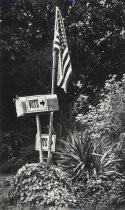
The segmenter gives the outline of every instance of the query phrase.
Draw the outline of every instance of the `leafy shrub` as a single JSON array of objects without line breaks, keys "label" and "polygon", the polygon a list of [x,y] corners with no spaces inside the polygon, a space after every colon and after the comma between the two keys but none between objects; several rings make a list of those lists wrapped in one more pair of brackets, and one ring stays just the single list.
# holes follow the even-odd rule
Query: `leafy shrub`
[{"label": "leafy shrub", "polygon": [[35,164],[26,164],[20,169],[18,171],[14,179],[14,183],[12,191],[10,193],[10,199],[11,203],[23,206],[65,206],[65,207],[69,206],[74,207],[72,206],[77,206],[76,201],[76,200],[73,194],[71,194],[66,186],[69,183],[66,183],[67,178],[66,178],[65,174],[58,169],[52,166],[51,165],[48,169],[45,165]]},{"label": "leafy shrub", "polygon": [[[97,145],[94,151],[96,151],[92,153],[94,161],[93,162],[93,168],[95,169],[96,177],[97,179],[101,178],[99,177],[100,175],[105,176],[111,174],[111,175],[115,173],[116,173],[117,169],[116,167],[121,161],[122,160],[117,158],[118,148],[119,150],[118,146],[118,142],[117,144],[113,144],[108,146],[106,146],[103,148],[103,152],[102,153],[102,148],[100,152],[100,147],[102,146],[100,141],[100,144]],[[99,146],[99,151],[98,149]]]},{"label": "leafy shrub", "polygon": [[[83,128],[88,128],[88,131],[92,141],[94,145],[94,150],[93,154],[95,161],[94,166],[96,169],[97,174],[100,174],[99,170],[104,172],[104,165],[105,165],[104,161],[106,161],[106,170],[108,169],[107,164],[108,163],[110,171],[111,170],[115,170],[115,164],[116,158],[121,159],[120,164],[116,164],[118,171],[124,173],[125,171],[125,137],[124,139],[123,137],[121,141],[121,135],[124,136],[125,130],[125,75],[123,75],[123,77],[120,81],[116,81],[116,76],[113,76],[110,80],[106,81],[104,90],[100,93],[100,103],[96,106],[90,106],[89,108],[89,112],[85,115],[81,114],[76,117],[77,121],[81,124]],[[108,151],[107,155],[105,157],[106,151]],[[112,144],[119,143],[115,146]],[[113,150],[111,149],[112,145],[113,145]],[[118,144],[120,145],[118,150]],[[103,169],[100,168],[103,167]]]},{"label": "leafy shrub", "polygon": [[106,206],[119,207],[123,205],[125,205],[125,189],[124,191],[125,183],[125,177],[122,176],[116,173],[112,175],[110,175],[105,178],[107,178],[105,181],[104,177],[101,177],[100,181],[98,182],[91,180],[87,183],[85,192],[85,196],[88,200],[88,204],[89,203],[96,201],[95,202],[96,209],[100,209]]},{"label": "leafy shrub", "polygon": [[32,206],[38,207],[37,206],[58,208],[59,207],[64,207],[64,209],[71,208],[77,209],[82,208],[87,210],[92,209],[102,209],[107,206],[119,206],[125,204],[125,177],[117,173],[105,175],[107,177],[101,176],[99,182],[91,178],[86,184],[81,181],[77,181],[73,183],[67,178],[67,174],[57,167],[51,166],[47,169],[46,165],[34,164],[26,164],[19,170],[14,178],[13,187],[9,194],[9,204],[15,204],[19,206],[27,206],[34,207]]},{"label": "leafy shrub", "polygon": [[125,176],[125,133],[122,133],[120,136],[119,147],[118,156],[121,160],[120,164],[117,166],[119,172],[124,174]]},{"label": "leafy shrub", "polygon": [[125,75],[123,75],[123,77],[121,81],[116,81],[116,77],[114,75],[110,80],[106,81],[104,90],[100,93],[100,103],[96,106],[89,106],[89,112],[85,115],[81,114],[76,117],[77,121],[81,123],[83,127],[87,127],[89,128],[89,132],[94,142],[97,141],[95,142],[101,141],[105,146],[105,144],[110,142],[110,144],[114,142],[118,142],[119,140],[120,133],[124,132],[125,116],[125,88]]}]

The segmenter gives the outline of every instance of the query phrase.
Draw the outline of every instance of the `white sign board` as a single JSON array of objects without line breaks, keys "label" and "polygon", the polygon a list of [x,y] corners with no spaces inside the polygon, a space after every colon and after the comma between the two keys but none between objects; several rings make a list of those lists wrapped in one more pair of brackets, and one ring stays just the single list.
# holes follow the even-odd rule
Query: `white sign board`
[{"label": "white sign board", "polygon": [[43,96],[41,95],[39,96],[30,96],[26,97],[26,101],[27,113],[39,112],[43,112],[47,110],[47,106],[46,97],[44,94]]},{"label": "white sign board", "polygon": [[16,107],[17,117],[23,116],[27,114],[41,113],[54,111],[58,111],[59,109],[58,103],[58,99],[56,94],[52,94],[54,95],[36,95],[32,96],[20,97],[16,98],[15,103]]},{"label": "white sign board", "polygon": [[[41,134],[41,138],[42,146],[43,151],[48,151],[49,139],[49,135],[47,134]],[[55,151],[56,136],[57,135],[52,135],[52,140],[51,151]],[[35,149],[38,150],[39,150],[40,146],[37,136],[37,133],[36,135],[36,140]]]}]

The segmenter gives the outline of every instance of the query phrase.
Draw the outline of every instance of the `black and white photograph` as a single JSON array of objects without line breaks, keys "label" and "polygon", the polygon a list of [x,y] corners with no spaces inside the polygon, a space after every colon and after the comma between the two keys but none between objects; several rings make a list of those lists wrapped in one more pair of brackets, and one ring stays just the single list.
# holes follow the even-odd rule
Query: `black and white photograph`
[{"label": "black and white photograph", "polygon": [[125,210],[125,0],[0,0],[0,210]]}]

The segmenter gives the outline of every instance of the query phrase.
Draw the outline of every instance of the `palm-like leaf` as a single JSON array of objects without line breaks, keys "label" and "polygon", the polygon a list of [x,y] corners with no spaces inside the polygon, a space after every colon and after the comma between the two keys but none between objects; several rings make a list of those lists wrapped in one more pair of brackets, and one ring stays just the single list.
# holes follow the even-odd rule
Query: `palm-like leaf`
[{"label": "palm-like leaf", "polygon": [[87,132],[80,135],[79,134],[75,132],[75,133],[71,135],[68,137],[66,143],[64,140],[62,141],[61,142],[63,146],[63,148],[60,148],[58,152],[57,151],[58,157],[58,164],[60,164],[63,168],[63,169],[67,171],[72,178],[75,179],[84,178],[84,177],[86,173],[90,174],[91,170],[92,162],[92,143],[87,133]]},{"label": "palm-like leaf", "polygon": [[117,144],[110,145],[110,146],[105,145],[105,149],[103,144],[103,151],[101,141],[97,143],[96,148],[95,150],[93,144],[93,143],[90,138],[87,132],[86,132],[81,135],[79,135],[76,131],[74,134],[70,134],[70,136],[68,136],[67,141],[61,140],[62,146],[57,153],[58,155],[58,164],[60,164],[65,171],[67,171],[70,176],[74,179],[84,179],[88,174],[90,178],[91,174],[96,176],[97,180],[99,177],[99,175],[104,173],[107,174],[111,172],[109,171],[115,171],[115,168],[116,162],[120,161],[120,160],[116,158],[115,152],[117,145]]}]

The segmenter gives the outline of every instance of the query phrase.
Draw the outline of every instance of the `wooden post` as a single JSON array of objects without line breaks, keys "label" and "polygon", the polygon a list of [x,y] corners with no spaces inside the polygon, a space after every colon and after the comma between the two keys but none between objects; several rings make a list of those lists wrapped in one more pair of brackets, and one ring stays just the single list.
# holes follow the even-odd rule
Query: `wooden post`
[{"label": "wooden post", "polygon": [[42,148],[41,135],[41,130],[40,117],[39,115],[36,115],[36,119],[37,129],[37,136],[40,148],[39,149],[39,157],[40,163],[43,163],[44,159],[43,161],[43,152]]},{"label": "wooden post", "polygon": [[[51,160],[52,156],[51,151],[52,137],[53,123],[53,112],[51,112],[50,115],[49,131],[49,138],[48,151],[48,155],[47,164],[49,164]],[[57,57],[56,53],[57,53],[55,49],[54,51],[54,45],[53,47],[53,59],[52,74],[52,81],[51,94],[54,94],[55,78],[56,63],[56,55]],[[53,29],[56,29],[57,25],[57,8],[56,6],[55,19],[55,28]]]},{"label": "wooden post", "polygon": [[49,138],[48,151],[48,156],[47,163],[49,164],[51,160],[52,156],[51,151],[52,137],[53,123],[53,112],[50,113],[50,118],[49,131]]},{"label": "wooden post", "polygon": [[[52,137],[53,123],[53,116],[54,112],[51,112],[50,115],[49,132],[49,137],[48,152],[48,156],[47,163],[49,164],[52,157],[51,150],[52,141]],[[52,85],[51,94],[54,94],[54,90],[55,80],[55,73],[56,65],[56,61],[55,56],[56,58],[56,51],[54,51],[53,54],[53,63],[52,78]]]}]

